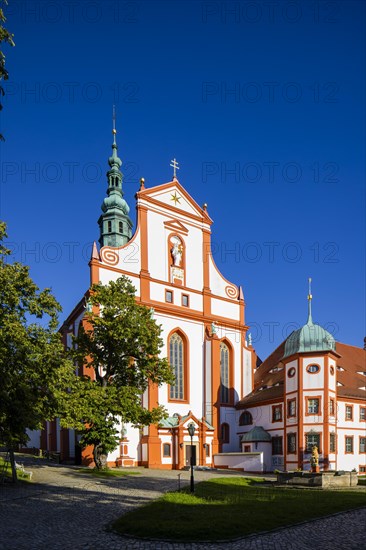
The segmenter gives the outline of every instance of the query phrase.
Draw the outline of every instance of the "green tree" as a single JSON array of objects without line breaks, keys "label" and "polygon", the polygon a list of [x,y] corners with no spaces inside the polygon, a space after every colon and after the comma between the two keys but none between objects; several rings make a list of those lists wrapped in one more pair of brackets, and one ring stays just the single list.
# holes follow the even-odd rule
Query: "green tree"
[{"label": "green tree", "polygon": [[[0,0],[0,44],[7,43],[14,47],[13,35],[2,25],[6,20],[2,7],[4,4],[7,5],[7,0]],[[8,72],[5,66],[6,57],[2,50],[0,50],[0,80],[8,80]],[[3,86],[0,85],[0,97],[4,97],[5,93]],[[0,133],[0,140],[4,142],[4,137]],[[3,107],[0,100],[0,112]]]},{"label": "green tree", "polygon": [[135,296],[135,289],[128,278],[124,276],[106,285],[99,284],[92,287],[85,319],[86,323],[75,340],[75,347],[73,353],[75,360],[91,369],[91,376],[80,377],[79,383],[68,396],[69,402],[67,413],[61,422],[65,426],[71,426],[82,433],[81,446],[92,445],[94,459],[97,469],[105,466],[107,453],[115,449],[119,443],[120,435],[117,431],[119,421],[129,422],[136,426],[142,426],[157,422],[167,414],[161,405],[149,410],[142,405],[142,396],[150,382],[159,385],[173,382],[174,378],[167,359],[159,357],[163,343],[161,336],[161,328],[154,320],[152,310],[137,303]]},{"label": "green tree", "polygon": [[[2,242],[6,234],[6,225],[0,221],[0,408],[0,443],[12,451],[29,440],[25,430],[41,429],[44,420],[51,420],[64,409],[66,393],[76,378],[73,364],[66,356],[60,335],[57,331],[58,321],[58,312],[62,309],[48,288],[41,292],[30,277],[28,267],[16,262],[12,263],[8,262],[10,252]],[[12,452],[13,473],[14,481],[16,477]]]}]

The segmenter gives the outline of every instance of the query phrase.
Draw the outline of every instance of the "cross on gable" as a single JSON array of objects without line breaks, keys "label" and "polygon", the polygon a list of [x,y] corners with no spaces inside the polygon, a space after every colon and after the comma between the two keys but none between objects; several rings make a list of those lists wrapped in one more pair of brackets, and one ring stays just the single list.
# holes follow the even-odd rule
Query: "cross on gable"
[{"label": "cross on gable", "polygon": [[180,169],[178,164],[179,164],[175,158],[171,161],[171,162],[170,166],[173,167],[173,179],[176,179],[176,170],[178,170]]}]

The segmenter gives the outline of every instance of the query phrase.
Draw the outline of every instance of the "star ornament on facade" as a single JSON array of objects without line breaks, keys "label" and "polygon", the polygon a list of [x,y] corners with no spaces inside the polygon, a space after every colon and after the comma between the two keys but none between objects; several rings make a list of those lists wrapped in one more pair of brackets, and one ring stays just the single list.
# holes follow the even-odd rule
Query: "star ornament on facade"
[{"label": "star ornament on facade", "polygon": [[174,201],[175,205],[178,203],[180,204],[180,199],[182,198],[177,195],[176,190],[173,195],[172,193],[171,196],[171,200]]}]

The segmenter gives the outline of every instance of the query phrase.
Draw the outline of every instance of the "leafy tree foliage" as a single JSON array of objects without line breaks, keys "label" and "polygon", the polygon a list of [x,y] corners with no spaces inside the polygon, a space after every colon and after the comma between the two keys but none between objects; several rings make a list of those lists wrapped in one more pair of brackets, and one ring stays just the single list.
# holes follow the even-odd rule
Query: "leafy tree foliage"
[{"label": "leafy tree foliage", "polygon": [[[2,25],[6,20],[2,7],[4,4],[7,5],[7,0],[0,0],[0,44],[4,42],[14,46],[13,35]],[[6,57],[2,50],[0,50],[0,82],[2,79],[7,80],[8,78],[8,72],[5,66]],[[3,97],[5,93],[4,89],[0,84],[0,97]],[[0,112],[3,107],[0,100]],[[0,133],[0,140],[4,141],[3,137]]]},{"label": "leafy tree foliage", "polygon": [[60,334],[57,332],[59,305],[48,289],[40,291],[29,275],[29,268],[17,262],[13,263],[7,262],[10,252],[3,243],[6,227],[4,223],[0,222],[0,444],[15,450],[19,444],[24,445],[29,439],[26,433],[26,429],[35,430],[41,428],[44,420],[51,420],[64,410],[66,392],[71,388],[76,378],[73,363],[66,357]]},{"label": "leafy tree foliage", "polygon": [[105,285],[100,284],[92,286],[84,325],[75,341],[74,357],[79,364],[86,364],[91,376],[81,377],[78,385],[68,396],[69,401],[68,412],[62,420],[63,425],[71,425],[82,433],[81,446],[93,445],[94,462],[99,469],[105,465],[106,454],[116,448],[120,439],[117,426],[121,420],[140,426],[156,423],[166,415],[164,407],[158,406],[150,410],[142,406],[142,396],[149,383],[160,385],[164,383],[172,383],[174,379],[167,359],[159,357],[163,343],[160,336],[161,328],[154,320],[152,311],[136,302],[135,289],[127,277],[122,277]]}]

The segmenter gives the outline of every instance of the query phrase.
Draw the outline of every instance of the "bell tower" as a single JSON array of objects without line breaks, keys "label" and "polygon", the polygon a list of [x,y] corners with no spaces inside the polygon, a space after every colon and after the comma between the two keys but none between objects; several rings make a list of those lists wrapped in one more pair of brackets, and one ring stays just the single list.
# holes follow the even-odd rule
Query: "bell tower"
[{"label": "bell tower", "polygon": [[113,128],[112,132],[113,136],[112,153],[108,160],[110,169],[107,173],[108,186],[107,191],[107,196],[101,205],[102,213],[98,221],[100,232],[99,242],[101,246],[120,247],[124,245],[131,239],[132,233],[132,222],[129,216],[129,207],[127,203],[123,198],[122,184],[123,176],[121,170],[122,162],[117,153],[115,118],[115,110],[113,106]]}]

